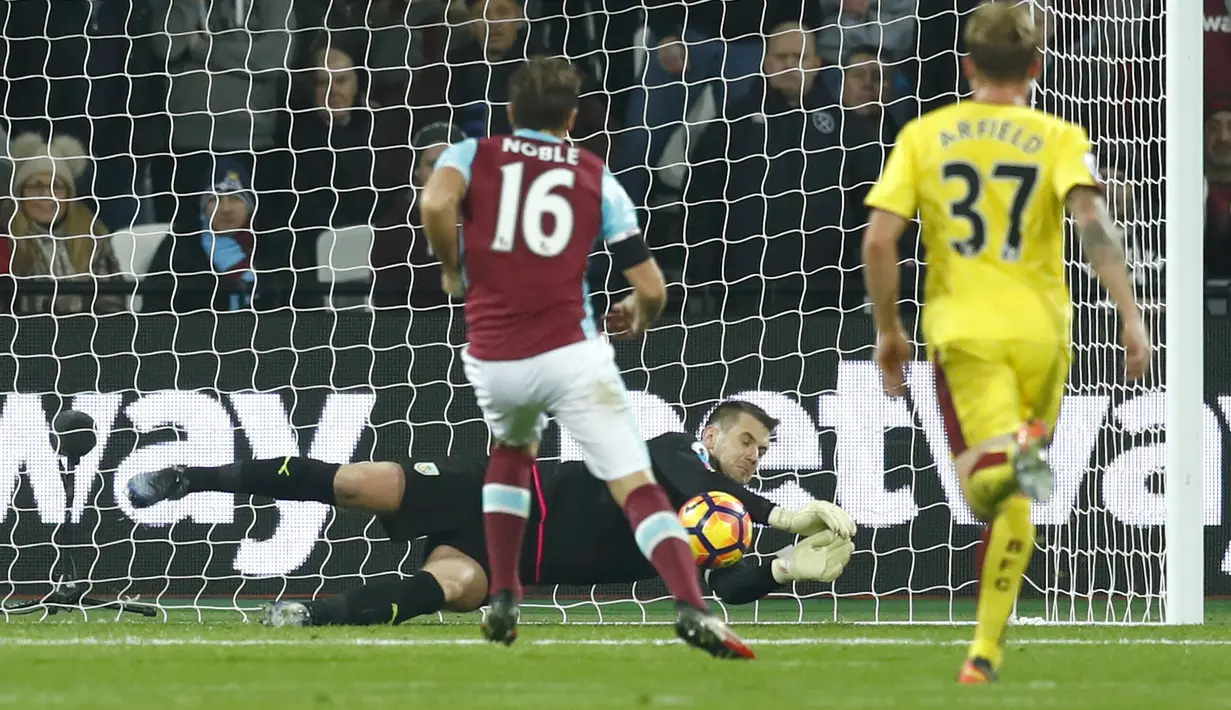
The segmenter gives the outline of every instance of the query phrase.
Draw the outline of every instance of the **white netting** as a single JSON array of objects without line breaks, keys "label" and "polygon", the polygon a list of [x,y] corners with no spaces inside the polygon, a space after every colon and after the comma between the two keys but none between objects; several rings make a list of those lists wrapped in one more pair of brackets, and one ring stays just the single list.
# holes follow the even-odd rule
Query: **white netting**
[{"label": "white netting", "polygon": [[[1075,365],[1070,377],[1070,436],[1090,439],[1095,457],[1081,455],[1086,446],[1074,443],[1071,455],[1059,439],[1054,448],[1062,491],[1069,505],[1048,522],[1065,524],[1041,528],[1038,544],[1046,566],[1030,583],[1046,595],[1045,618],[1061,621],[1161,621],[1163,550],[1161,531],[1165,516],[1161,485],[1164,451],[1158,436],[1165,410],[1160,367],[1140,387],[1119,386],[1118,325],[1106,296],[1083,265],[1069,270],[1075,304]],[[1157,136],[1161,135],[1163,87],[1162,3],[1134,0],[1102,2],[1097,14],[1080,14],[1063,3],[1050,3],[1039,11],[1046,28],[1048,50],[1036,100],[1039,107],[1086,126],[1099,157],[1113,214],[1125,231],[1127,259],[1153,331],[1162,334],[1162,158]]]},{"label": "white netting", "polygon": [[[175,462],[201,464],[298,453],[332,461],[477,452],[488,440],[456,356],[459,314],[446,305],[413,208],[415,193],[445,142],[504,128],[505,81],[526,55],[567,54],[588,79],[575,138],[604,155],[644,212],[647,238],[672,282],[673,314],[640,345],[619,352],[645,434],[697,430],[709,409],[724,396],[749,396],[783,420],[756,487],[782,505],[834,497],[862,526],[855,558],[837,586],[801,585],[749,613],[758,620],[958,620],[971,618],[977,526],[959,496],[927,365],[913,367],[907,401],[885,399],[869,357],[872,337],[858,265],[865,196],[903,122],[961,95],[958,32],[973,0],[650,3],[531,0],[293,0],[29,0],[7,6],[7,130],[76,137],[83,145],[52,144],[85,162],[31,158],[45,148],[27,140],[12,163],[11,239],[2,240],[6,307],[0,375],[6,390],[0,431],[0,561],[6,598],[44,593],[71,549],[78,576],[103,590],[202,609],[247,608],[257,596],[331,593],[394,569],[413,570],[417,550],[384,542],[375,523],[312,503],[254,503],[224,494],[198,494],[156,511],[133,511],[120,494],[131,475]],[[1087,274],[1073,261],[1077,358],[1053,453],[1058,479],[1055,497],[1035,515],[1041,531],[1022,613],[1055,621],[1140,621],[1160,618],[1163,499],[1157,486],[1163,394],[1155,379],[1143,390],[1117,386],[1114,323]],[[1037,103],[1088,126],[1102,155],[1138,282],[1155,312],[1161,295],[1161,1],[1069,2],[1038,7],[1051,33]],[[651,582],[628,587],[547,590],[559,618],[640,618],[662,587]],[[47,439],[47,412],[69,404],[96,417],[100,445],[63,481]],[[907,312],[917,309],[922,255],[910,239],[903,246]],[[601,256],[590,271],[599,306],[619,282]],[[790,540],[762,530],[757,554],[769,554]],[[217,188],[231,194],[210,220],[205,198]],[[549,439],[544,453],[578,459],[574,446]]]}]

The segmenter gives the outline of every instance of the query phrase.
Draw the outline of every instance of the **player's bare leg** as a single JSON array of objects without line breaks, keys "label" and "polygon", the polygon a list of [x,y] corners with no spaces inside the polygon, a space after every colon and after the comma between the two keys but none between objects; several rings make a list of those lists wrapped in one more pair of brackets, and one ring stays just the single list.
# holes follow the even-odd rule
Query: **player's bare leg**
[{"label": "player's bare leg", "polygon": [[491,452],[482,493],[485,535],[487,543],[490,574],[490,606],[481,628],[484,637],[490,641],[510,645],[516,640],[522,590],[518,572],[522,543],[531,506],[530,486],[536,461],[537,444],[517,445],[497,441]]},{"label": "player's bare leg", "polygon": [[615,501],[624,509],[640,549],[666,583],[676,603],[679,614],[676,624],[677,635],[687,643],[720,658],[755,658],[754,654],[725,623],[710,613],[702,595],[695,563],[682,525],[664,490],[654,479],[651,471],[647,470],[607,482]]},{"label": "player's bare leg", "polygon": [[965,496],[976,515],[990,523],[983,545],[979,573],[980,581],[975,636],[957,680],[964,684],[987,684],[995,681],[1002,659],[1003,637],[1033,550],[1035,529],[1030,519],[1031,499],[1045,500],[1051,489],[1051,471],[1047,466],[1045,452],[1047,429],[1041,422],[1026,424],[1015,436],[998,437],[963,453],[956,461]]},{"label": "player's bare leg", "polygon": [[367,625],[398,624],[415,617],[443,610],[467,612],[479,609],[487,595],[487,578],[479,562],[452,547],[442,545],[432,551],[421,570],[412,577],[382,580],[361,586],[339,595],[306,602],[290,601],[277,602],[265,608],[262,623],[270,626]]}]

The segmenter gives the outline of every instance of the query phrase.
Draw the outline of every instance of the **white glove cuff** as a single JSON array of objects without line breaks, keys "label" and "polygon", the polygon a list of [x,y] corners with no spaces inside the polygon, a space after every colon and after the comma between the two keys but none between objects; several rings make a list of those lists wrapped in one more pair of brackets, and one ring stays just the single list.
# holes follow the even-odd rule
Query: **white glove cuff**
[{"label": "white glove cuff", "polygon": [[794,513],[785,509],[780,506],[775,506],[771,511],[768,517],[768,525],[774,529],[791,532],[790,523]]},{"label": "white glove cuff", "polygon": [[777,558],[772,563],[771,567],[773,577],[778,584],[786,584],[792,581],[790,574],[790,564],[788,559],[782,558]]}]

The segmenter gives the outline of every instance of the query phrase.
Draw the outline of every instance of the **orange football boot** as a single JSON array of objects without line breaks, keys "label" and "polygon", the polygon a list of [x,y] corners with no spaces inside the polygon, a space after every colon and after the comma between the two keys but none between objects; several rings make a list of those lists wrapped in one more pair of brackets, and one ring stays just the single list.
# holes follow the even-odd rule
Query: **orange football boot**
[{"label": "orange football boot", "polygon": [[972,685],[987,685],[997,681],[997,674],[988,660],[981,657],[974,657],[966,660],[959,673],[957,680],[959,684]]}]

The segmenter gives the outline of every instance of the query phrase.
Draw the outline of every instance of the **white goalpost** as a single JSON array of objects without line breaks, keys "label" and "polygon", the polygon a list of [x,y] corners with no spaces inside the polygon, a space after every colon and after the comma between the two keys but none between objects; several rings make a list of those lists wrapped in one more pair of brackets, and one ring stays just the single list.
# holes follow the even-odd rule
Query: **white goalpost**
[{"label": "white goalpost", "polygon": [[[329,461],[420,460],[484,452],[489,437],[459,364],[460,312],[432,294],[438,278],[418,240],[413,179],[441,146],[412,145],[410,137],[441,121],[469,131],[504,111],[503,71],[525,53],[566,53],[586,75],[585,145],[606,151],[618,179],[642,188],[648,237],[680,306],[638,344],[617,346],[635,416],[647,438],[669,431],[699,432],[707,413],[727,396],[754,400],[782,422],[751,487],[781,506],[832,499],[852,515],[861,530],[849,569],[834,585],[797,584],[753,605],[723,607],[732,620],[766,622],[964,623],[973,620],[976,554],[982,529],[961,498],[929,362],[912,364],[907,398],[890,400],[881,390],[858,262],[862,201],[902,124],[934,104],[963,95],[958,30],[973,1],[924,2],[900,17],[889,0],[857,23],[807,10],[825,65],[808,71],[802,105],[774,96],[759,55],[763,32],[747,26],[739,42],[717,43],[686,31],[687,64],[673,69],[653,49],[659,38],[636,2],[617,12],[598,1],[415,0],[405,18],[340,31],[287,0],[287,13],[209,35],[145,13],[120,30],[25,28],[32,39],[121,40],[158,58],[139,70],[45,70],[59,99],[5,118],[11,134],[47,128],[80,133],[109,80],[153,80],[155,115],[207,86],[249,98],[242,108],[206,106],[186,125],[278,126],[258,148],[231,151],[259,215],[282,215],[283,223],[254,222],[252,244],[236,239],[190,263],[155,252],[202,248],[199,234],[169,236],[202,223],[197,182],[176,172],[209,170],[206,152],[156,145],[134,109],[124,158],[138,167],[118,191],[113,163],[91,154],[76,193],[110,219],[117,196],[141,201],[138,225],[86,241],[114,251],[114,277],[97,265],[58,281],[22,271],[43,251],[0,254],[0,357],[0,603],[40,598],[62,576],[65,555],[96,596],[136,596],[162,610],[187,609],[199,619],[236,619],[270,598],[330,595],[368,580],[416,571],[423,544],[390,544],[375,520],[322,506],[204,493],[138,511],[123,496],[131,476],[173,464],[220,465],[239,459],[302,455]],[[1039,538],[1017,613],[1022,623],[1199,624],[1207,594],[1231,595],[1231,550],[1223,562],[1224,429],[1231,416],[1231,375],[1205,361],[1205,343],[1231,337],[1206,319],[1203,268],[1202,7],[1198,0],[1116,0],[1071,4],[1027,0],[1049,30],[1035,106],[1087,126],[1107,179],[1113,216],[1126,231],[1126,252],[1160,355],[1145,384],[1125,385],[1117,319],[1072,246],[1066,264],[1075,303],[1074,362],[1050,457],[1057,477],[1053,498],[1033,511]],[[536,588],[535,613],[559,621],[654,621],[666,589],[654,579],[632,585]],[[70,406],[94,417],[99,444],[66,477],[48,441],[51,415]],[[904,245],[905,310],[918,310],[926,261],[917,243]],[[285,42],[205,53],[208,36],[231,42],[244,31]],[[542,451],[551,460],[579,460],[580,449],[550,427]],[[753,558],[762,562],[794,540],[766,528],[757,531]],[[618,286],[600,255],[589,284],[600,297]],[[199,292],[202,277],[226,294],[175,306],[177,298]],[[269,92],[231,84],[246,75],[284,80]],[[349,124],[326,107],[334,90],[353,103]],[[0,182],[32,171],[0,155]],[[171,226],[159,210],[188,204],[190,220]],[[10,298],[7,274],[26,292],[58,302]],[[345,57],[309,51],[325,36]],[[88,152],[99,153],[100,132],[79,137]],[[85,85],[94,98],[73,109],[72,94]],[[234,23],[237,18],[184,17],[176,21]],[[23,213],[25,192],[0,206]],[[768,103],[739,114],[764,89]],[[254,249],[224,264],[219,254]],[[788,287],[762,287],[766,273]]]},{"label": "white goalpost", "polygon": [[1165,378],[1167,395],[1166,514],[1166,622],[1170,624],[1201,624],[1204,618],[1205,500],[1203,481],[1204,475],[1221,475],[1221,471],[1208,472],[1204,462],[1206,428],[1204,399],[1205,373],[1204,282],[1193,275],[1203,273],[1204,259],[1201,236],[1204,232],[1203,178],[1196,157],[1205,155],[1204,130],[1200,119],[1204,115],[1202,7],[1180,0],[1168,0],[1166,24],[1166,109],[1164,134],[1166,149],[1165,237],[1167,248],[1167,305]]}]

